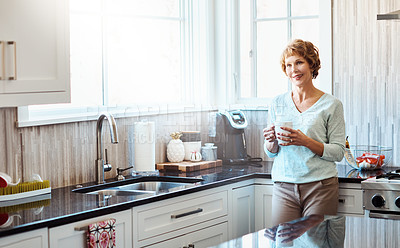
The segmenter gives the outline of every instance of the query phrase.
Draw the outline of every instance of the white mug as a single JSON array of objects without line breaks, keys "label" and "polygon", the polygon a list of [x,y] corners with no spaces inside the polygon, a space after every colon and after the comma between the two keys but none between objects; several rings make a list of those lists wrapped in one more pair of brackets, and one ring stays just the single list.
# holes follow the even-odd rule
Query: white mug
[{"label": "white mug", "polygon": [[275,130],[276,136],[278,139],[278,144],[288,143],[288,141],[285,141],[278,138],[282,137],[286,137],[284,136],[277,135],[277,133],[285,133],[289,134],[291,132],[284,130],[280,128],[283,127],[293,128],[293,122],[287,121],[285,122],[276,122],[275,125]]}]

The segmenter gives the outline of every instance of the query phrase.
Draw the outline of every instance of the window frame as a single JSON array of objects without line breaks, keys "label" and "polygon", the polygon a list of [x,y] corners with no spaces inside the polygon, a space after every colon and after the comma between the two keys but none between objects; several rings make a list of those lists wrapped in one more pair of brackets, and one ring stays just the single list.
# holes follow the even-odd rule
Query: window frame
[{"label": "window frame", "polygon": [[[212,101],[212,91],[214,76],[213,63],[214,57],[212,24],[213,14],[213,0],[194,1],[190,0],[181,0],[181,6],[180,10],[181,16],[180,20],[181,24],[181,55],[182,59],[181,68],[183,81],[186,83],[181,83],[182,97],[182,102],[178,104],[174,103],[137,104],[112,106],[107,104],[108,100],[107,92],[103,89],[107,86],[107,82],[104,82],[104,77],[106,77],[107,71],[103,69],[103,76],[102,88],[103,93],[102,100],[104,105],[94,106],[67,106],[64,104],[52,104],[47,108],[37,108],[29,106],[19,106],[17,112],[17,127],[23,127],[94,120],[99,116],[99,114],[106,111],[112,113],[116,118],[121,117],[126,117],[143,116],[174,113],[204,111],[216,110]],[[208,68],[202,68],[203,72],[196,68],[197,59],[203,59],[203,64],[209,65]],[[193,40],[201,36],[206,42]],[[202,13],[207,13],[206,17],[193,10],[198,10]],[[206,21],[206,25],[200,25],[200,21]]]},{"label": "window frame", "polygon": [[[59,108],[55,107],[47,111],[35,110],[29,110],[29,106],[18,107],[17,127],[22,127],[95,120],[101,112],[108,111],[117,117],[125,117],[142,116],[174,113],[204,111],[214,111],[220,109],[231,109],[266,110],[272,99],[264,98],[239,98],[240,84],[237,76],[239,65],[238,23],[237,19],[238,11],[238,0],[230,1],[201,0],[205,2],[203,11],[207,11],[208,15],[207,25],[203,28],[207,35],[207,41],[203,48],[204,54],[199,54],[207,57],[208,66],[206,75],[201,79],[207,82],[202,83],[200,89],[193,85],[185,85],[185,92],[182,97],[195,99],[194,103],[141,105],[121,106],[90,106]],[[332,75],[332,5],[331,0],[319,0],[320,8],[320,29],[325,31],[320,33],[320,51],[322,67],[319,76],[321,83],[318,87],[326,93],[333,94]],[[194,67],[194,64],[185,63],[186,68]],[[185,37],[190,32],[186,26]],[[185,56],[193,56],[193,50]],[[189,3],[192,0],[181,0]],[[194,8],[187,3],[186,7]],[[184,77],[194,77],[188,74]]]},{"label": "window frame", "polygon": [[[333,94],[333,88],[332,75],[333,75],[332,64],[332,4],[331,0],[319,0],[319,36],[320,42],[319,47],[321,63],[323,65],[318,76],[320,82],[317,87],[326,93]],[[240,56],[240,52],[239,35],[240,37],[239,23],[235,22],[233,31],[232,40],[234,51],[234,65],[232,69],[233,80],[230,86],[235,92],[234,100],[234,104],[256,107],[257,106],[269,105],[272,99],[273,98],[266,98],[254,97],[257,91],[256,72],[257,68],[256,63],[257,58],[256,43],[256,25],[252,25],[252,35],[251,39],[253,55],[254,53],[256,55],[252,57],[251,90],[252,97],[241,97],[240,82]],[[238,19],[239,11],[239,0],[234,0],[232,16],[238,16],[232,19]],[[251,14],[253,20],[257,22],[258,18],[254,19],[254,13],[256,10],[256,0],[250,0],[252,5]],[[302,17],[288,17],[286,18],[271,18],[271,20],[276,20],[280,19],[287,20],[291,20],[302,19]],[[290,83],[288,80],[288,90],[290,90]],[[290,3],[292,0],[286,0]],[[308,17],[316,17],[311,15]],[[292,34],[288,34],[289,38]],[[267,18],[259,18],[262,19],[269,19]],[[288,9],[290,6],[288,3]]]}]

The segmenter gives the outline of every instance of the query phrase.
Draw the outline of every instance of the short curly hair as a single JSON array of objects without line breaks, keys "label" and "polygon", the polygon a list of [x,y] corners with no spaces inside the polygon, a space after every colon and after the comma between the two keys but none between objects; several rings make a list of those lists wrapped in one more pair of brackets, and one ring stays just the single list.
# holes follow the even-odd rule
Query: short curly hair
[{"label": "short curly hair", "polygon": [[303,57],[309,64],[312,71],[312,76],[314,80],[318,76],[318,72],[321,67],[318,48],[312,43],[308,41],[304,41],[300,39],[295,39],[288,44],[282,53],[280,61],[283,72],[286,74],[286,66],[285,62],[286,58],[295,55]]}]

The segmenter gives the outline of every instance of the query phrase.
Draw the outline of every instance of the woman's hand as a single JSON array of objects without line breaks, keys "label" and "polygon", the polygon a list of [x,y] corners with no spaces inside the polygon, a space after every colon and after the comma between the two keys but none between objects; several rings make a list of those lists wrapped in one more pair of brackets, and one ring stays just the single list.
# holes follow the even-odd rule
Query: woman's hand
[{"label": "woman's hand", "polygon": [[279,225],[275,226],[271,228],[265,230],[264,236],[273,241],[277,240],[276,239],[276,234],[278,226]]},{"label": "woman's hand", "polygon": [[285,127],[281,127],[281,129],[289,132],[291,133],[277,133],[278,139],[280,139],[288,142],[286,143],[279,144],[282,146],[296,145],[297,146],[303,146],[308,148],[313,152],[318,155],[322,157],[323,156],[324,148],[324,144],[321,143],[309,137],[302,132],[298,129],[296,130],[291,128]]},{"label": "woman's hand", "polygon": [[279,133],[275,134],[278,136],[277,138],[284,141],[287,141],[287,143],[283,143],[280,145],[285,146],[294,145],[301,146],[305,146],[309,140],[311,139],[299,130],[297,130],[287,127],[283,127],[282,125],[281,129],[290,132],[288,133]]},{"label": "woman's hand", "polygon": [[310,215],[297,220],[279,224],[284,227],[280,229],[279,233],[276,233],[279,225],[265,230],[264,236],[271,240],[276,241],[276,235],[280,235],[278,236],[284,238],[283,243],[292,241],[302,235],[310,229],[320,223],[324,220],[324,215]]},{"label": "woman's hand", "polygon": [[274,123],[266,128],[263,129],[263,135],[266,141],[267,141],[266,148],[272,153],[277,153],[279,149],[279,147],[277,139],[275,132],[275,128]]},{"label": "woman's hand", "polygon": [[273,124],[269,126],[268,127],[263,129],[263,134],[265,138],[268,142],[275,142],[277,138],[275,134],[275,127]]}]

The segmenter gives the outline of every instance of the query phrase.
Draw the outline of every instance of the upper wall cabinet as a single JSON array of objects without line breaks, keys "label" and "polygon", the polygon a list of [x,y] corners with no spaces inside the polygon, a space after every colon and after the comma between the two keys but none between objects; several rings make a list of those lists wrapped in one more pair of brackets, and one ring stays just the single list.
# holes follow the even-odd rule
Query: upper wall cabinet
[{"label": "upper wall cabinet", "polygon": [[0,107],[36,104],[70,102],[69,47],[69,0],[0,0],[0,103]]}]

